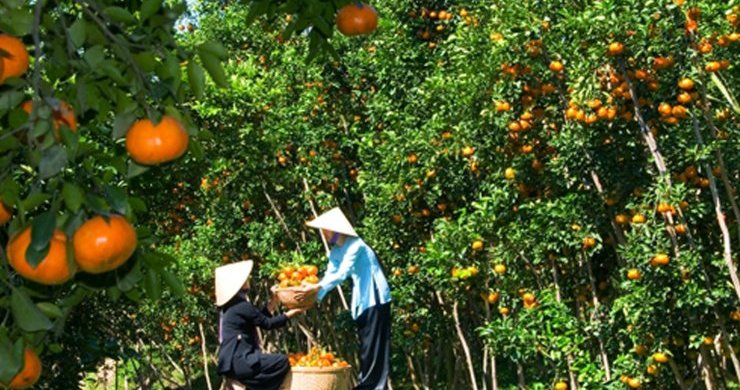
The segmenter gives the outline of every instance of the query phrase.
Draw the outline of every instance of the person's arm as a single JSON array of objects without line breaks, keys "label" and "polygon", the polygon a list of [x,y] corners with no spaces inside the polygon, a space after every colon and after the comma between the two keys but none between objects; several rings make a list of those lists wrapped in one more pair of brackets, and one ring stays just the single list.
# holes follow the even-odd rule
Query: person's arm
[{"label": "person's arm", "polygon": [[360,245],[356,245],[349,248],[342,258],[342,259],[338,267],[330,266],[322,279],[315,288],[318,292],[317,299],[320,301],[333,289],[347,279],[354,267],[360,255],[362,246]]},{"label": "person's arm", "polygon": [[302,310],[298,309],[292,309],[285,313],[274,316],[267,315],[262,311],[258,310],[253,305],[249,304],[245,310],[244,315],[248,321],[252,322],[254,325],[266,330],[270,330],[283,327],[287,324],[288,320],[298,314],[302,313]]}]

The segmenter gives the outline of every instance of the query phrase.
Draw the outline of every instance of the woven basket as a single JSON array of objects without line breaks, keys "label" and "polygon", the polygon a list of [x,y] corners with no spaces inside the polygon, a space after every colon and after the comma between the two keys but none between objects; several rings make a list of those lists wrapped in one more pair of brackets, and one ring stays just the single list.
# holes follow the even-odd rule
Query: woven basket
[{"label": "woven basket", "polygon": [[351,367],[292,367],[290,373],[286,378],[279,390],[351,390],[352,386],[351,379]]},{"label": "woven basket", "polygon": [[296,294],[299,289],[298,287],[287,287],[285,288],[279,288],[275,290],[277,296],[280,302],[286,307],[290,309],[299,308],[308,308],[314,305],[316,300],[316,295],[312,295],[302,302],[298,302],[295,297]]}]

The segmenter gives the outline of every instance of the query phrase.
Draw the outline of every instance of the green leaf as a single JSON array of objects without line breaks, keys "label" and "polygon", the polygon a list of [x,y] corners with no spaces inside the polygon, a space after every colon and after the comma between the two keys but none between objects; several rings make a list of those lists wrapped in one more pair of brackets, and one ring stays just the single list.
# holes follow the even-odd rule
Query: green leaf
[{"label": "green leaf", "polygon": [[45,258],[49,250],[49,244],[55,228],[55,217],[52,211],[48,211],[35,218],[31,228],[31,242],[26,251],[27,261],[31,267],[36,268],[41,261]]},{"label": "green leaf", "polygon": [[162,270],[167,266],[176,262],[176,260],[173,256],[166,254],[158,252],[148,252],[140,256],[143,262],[147,266],[156,270]]},{"label": "green leaf", "polygon": [[53,325],[51,321],[39,310],[26,293],[19,289],[13,287],[11,298],[11,311],[15,322],[19,328],[27,332],[37,332],[51,329]]},{"label": "green leaf", "polygon": [[21,207],[26,211],[31,211],[45,202],[50,198],[49,194],[35,192],[31,194],[25,199],[21,203]]},{"label": "green leaf", "polygon": [[78,19],[69,27],[68,32],[71,40],[74,45],[78,48],[82,47],[85,41],[86,37],[86,31],[87,27],[84,19]]},{"label": "green leaf", "polygon": [[142,21],[147,19],[152,16],[156,14],[162,6],[163,0],[145,0],[142,5],[140,11],[140,17]]},{"label": "green leaf", "polygon": [[129,162],[127,177],[129,179],[131,179],[144,173],[148,171],[149,167],[148,166],[140,165],[133,161]]},{"label": "green leaf", "polygon": [[103,46],[97,45],[86,50],[83,56],[84,59],[92,69],[96,69],[101,63],[104,59],[105,55]]},{"label": "green leaf", "polygon": [[121,138],[125,136],[130,128],[137,118],[136,105],[132,105],[117,114],[114,120],[112,135],[113,139],[116,140]]},{"label": "green leaf", "polygon": [[187,69],[189,83],[194,94],[197,99],[202,99],[204,94],[205,84],[205,77],[203,68],[197,63],[191,60],[188,64]]},{"label": "green leaf", "polygon": [[161,281],[159,273],[156,272],[156,270],[150,268],[147,272],[145,283],[145,290],[149,298],[153,300],[158,300],[161,296]]},{"label": "green leaf", "polygon": [[132,289],[142,280],[143,276],[141,270],[141,266],[139,262],[136,262],[132,269],[124,275],[120,275],[118,271],[116,271],[117,286],[122,292],[126,292]]},{"label": "green leaf", "polygon": [[127,10],[121,7],[111,6],[104,9],[103,12],[104,14],[114,21],[125,24],[135,24],[136,20],[134,16]]},{"label": "green leaf", "polygon": [[202,44],[198,47],[199,51],[207,52],[213,55],[222,60],[228,58],[228,52],[224,46],[219,42],[213,41],[209,41]]},{"label": "green leaf", "polygon": [[114,211],[120,214],[125,215],[128,208],[128,198],[126,193],[123,189],[116,187],[110,186],[106,186],[106,197]]},{"label": "green leaf", "polygon": [[66,207],[70,210],[75,213],[79,210],[84,200],[84,193],[82,189],[73,183],[65,182],[62,190],[62,194]]},{"label": "green leaf", "polygon": [[221,63],[218,58],[211,53],[203,50],[199,50],[199,56],[204,66],[211,78],[217,86],[224,88],[228,86],[228,82],[223,68]]},{"label": "green leaf", "polygon": [[5,383],[9,383],[12,379],[22,368],[24,359],[24,346],[23,339],[18,339],[15,343],[11,343],[6,335],[3,333],[0,337],[0,360],[3,364],[0,364],[0,382]]},{"label": "green leaf", "polygon": [[203,159],[205,154],[203,146],[196,140],[191,140],[189,143],[188,148],[196,160],[201,160]]},{"label": "green leaf", "polygon": [[185,288],[181,281],[172,273],[167,270],[162,270],[161,275],[168,286],[170,290],[175,296],[179,297],[185,295]]},{"label": "green leaf", "polygon": [[36,307],[47,317],[53,319],[60,318],[64,315],[61,309],[56,305],[52,303],[48,302],[37,302]]},{"label": "green leaf", "polygon": [[154,53],[150,52],[141,52],[143,53],[138,53],[133,56],[135,61],[144,72],[153,72],[157,65],[157,58]]},{"label": "green leaf", "polygon": [[47,179],[59,173],[67,165],[67,153],[65,149],[59,145],[55,145],[45,151],[39,165],[39,174],[42,179]]}]

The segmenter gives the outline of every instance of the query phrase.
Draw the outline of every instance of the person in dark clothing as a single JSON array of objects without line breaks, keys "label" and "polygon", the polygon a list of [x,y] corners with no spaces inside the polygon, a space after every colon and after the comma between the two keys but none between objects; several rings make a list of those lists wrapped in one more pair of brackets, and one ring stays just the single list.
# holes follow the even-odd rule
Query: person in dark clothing
[{"label": "person in dark clothing", "polygon": [[298,309],[293,309],[283,314],[273,315],[278,304],[274,292],[269,304],[260,310],[249,301],[246,294],[249,288],[249,278],[253,265],[253,261],[243,261],[216,268],[216,303],[220,308],[218,370],[219,374],[244,384],[251,390],[278,390],[290,370],[290,366],[287,356],[282,354],[268,354],[262,352],[256,328],[270,330],[286,326],[289,319],[303,311]]}]

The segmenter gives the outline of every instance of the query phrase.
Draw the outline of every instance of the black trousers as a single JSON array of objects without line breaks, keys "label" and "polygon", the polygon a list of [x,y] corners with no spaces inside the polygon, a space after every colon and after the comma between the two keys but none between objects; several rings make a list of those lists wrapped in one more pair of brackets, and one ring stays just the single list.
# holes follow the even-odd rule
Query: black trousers
[{"label": "black trousers", "polygon": [[360,343],[360,374],[357,385],[353,390],[387,390],[388,380],[390,373],[390,346],[391,324],[391,302],[380,305],[376,305],[365,310],[355,321],[358,328]]}]

